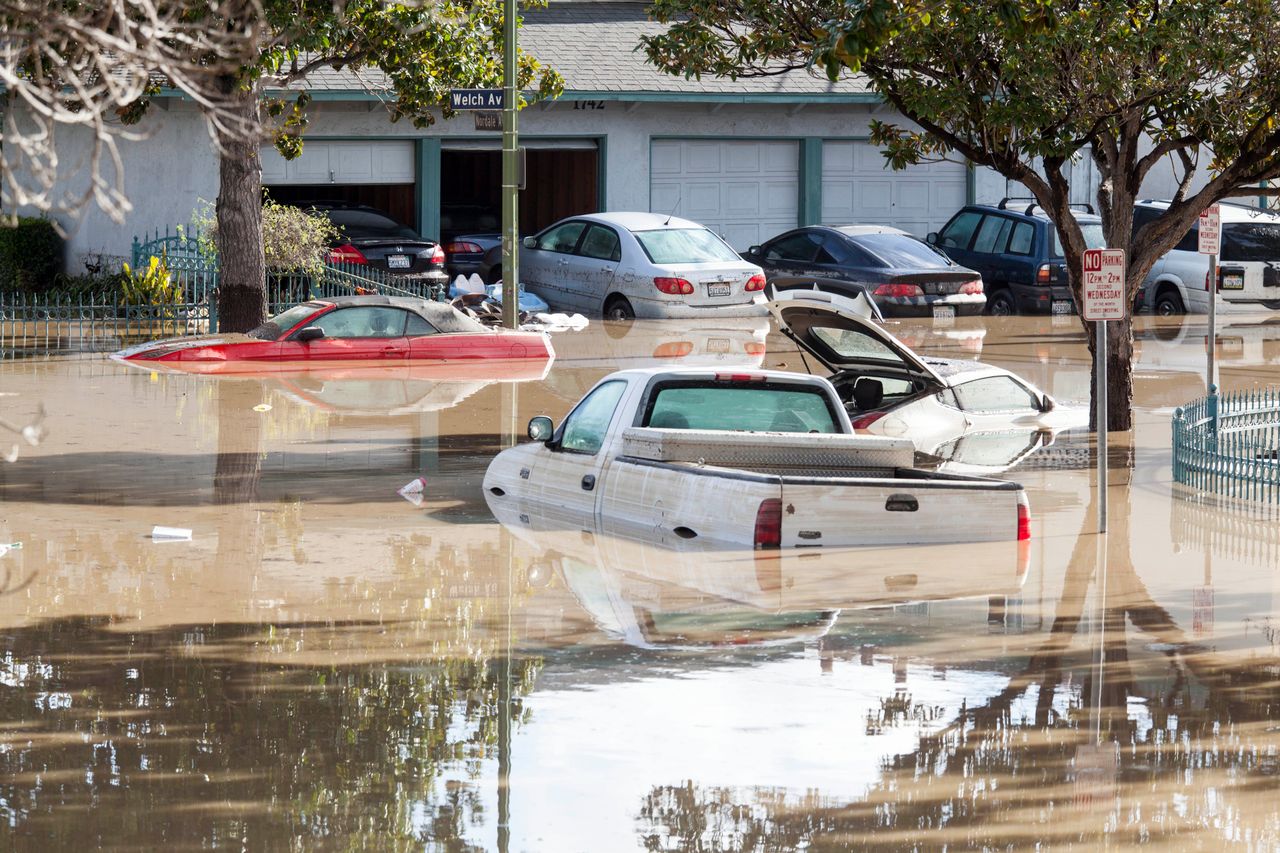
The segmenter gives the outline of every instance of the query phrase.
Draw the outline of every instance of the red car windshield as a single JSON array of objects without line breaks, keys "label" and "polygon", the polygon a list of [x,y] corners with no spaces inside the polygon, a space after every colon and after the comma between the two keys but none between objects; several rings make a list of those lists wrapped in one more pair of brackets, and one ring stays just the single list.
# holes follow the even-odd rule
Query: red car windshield
[{"label": "red car windshield", "polygon": [[304,320],[316,314],[324,306],[305,302],[276,315],[247,333],[251,337],[267,341],[276,341],[286,332]]}]

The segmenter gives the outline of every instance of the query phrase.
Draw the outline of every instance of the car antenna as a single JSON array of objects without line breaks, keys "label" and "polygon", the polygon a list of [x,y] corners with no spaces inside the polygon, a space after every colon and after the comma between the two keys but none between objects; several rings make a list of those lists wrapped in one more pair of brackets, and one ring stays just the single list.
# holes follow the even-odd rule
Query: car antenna
[{"label": "car antenna", "polygon": [[663,224],[664,226],[668,225],[675,212],[678,208],[682,198],[680,194],[678,194],[676,203],[671,210]]}]

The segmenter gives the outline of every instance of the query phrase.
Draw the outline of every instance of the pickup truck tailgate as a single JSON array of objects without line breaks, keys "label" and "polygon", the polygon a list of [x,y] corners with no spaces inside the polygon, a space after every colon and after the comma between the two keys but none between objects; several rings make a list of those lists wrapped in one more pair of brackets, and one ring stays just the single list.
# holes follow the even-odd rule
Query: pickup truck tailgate
[{"label": "pickup truck tailgate", "polygon": [[781,548],[794,548],[913,543],[917,544],[1013,540],[1017,539],[1019,486],[1015,483],[965,479],[938,479],[923,476],[880,479],[838,480],[783,478],[781,505]]}]

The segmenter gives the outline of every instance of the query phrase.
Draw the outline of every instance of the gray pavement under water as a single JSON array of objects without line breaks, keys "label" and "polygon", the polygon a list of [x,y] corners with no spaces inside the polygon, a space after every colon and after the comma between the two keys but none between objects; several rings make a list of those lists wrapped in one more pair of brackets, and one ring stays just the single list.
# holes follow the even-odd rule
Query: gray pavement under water
[{"label": "gray pavement under water", "polygon": [[[94,356],[0,362],[0,404],[13,421],[45,406],[48,439],[0,468],[0,543],[23,543],[0,558],[0,849],[253,850],[751,851],[1066,846],[1280,847],[1280,640],[1280,524],[1258,511],[1176,497],[1170,482],[1170,411],[1204,391],[1204,318],[1138,318],[1135,430],[1111,438],[1111,529],[1104,544],[1094,532],[1092,437],[1080,431],[955,448],[1028,488],[1035,538],[1019,572],[974,563],[962,547],[857,551],[768,561],[749,553],[687,556],[582,530],[544,537],[514,535],[491,516],[478,490],[487,461],[538,413],[560,418],[589,386],[612,369],[658,363],[807,367],[784,338],[750,322],[691,333],[676,324],[646,323],[556,335],[557,360],[541,381],[441,380],[406,369],[294,373],[235,379],[149,373]],[[980,358],[1020,373],[1063,402],[1088,400],[1089,360],[1077,320],[1045,317],[897,322],[894,330],[921,353]],[[1225,388],[1249,388],[1276,381],[1280,330],[1265,314],[1223,317],[1218,359]],[[191,541],[151,540],[154,525],[191,529]],[[420,503],[397,492],[421,476]]]}]

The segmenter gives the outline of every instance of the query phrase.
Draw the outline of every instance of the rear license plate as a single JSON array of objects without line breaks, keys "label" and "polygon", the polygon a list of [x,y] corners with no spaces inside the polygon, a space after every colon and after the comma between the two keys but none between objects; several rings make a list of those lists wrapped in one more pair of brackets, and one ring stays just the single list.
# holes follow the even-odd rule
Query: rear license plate
[{"label": "rear license plate", "polygon": [[388,268],[393,269],[407,269],[412,265],[409,257],[405,255],[388,255],[387,260]]},{"label": "rear license plate", "polygon": [[1241,272],[1232,272],[1230,273],[1223,273],[1222,280],[1222,290],[1244,290],[1244,274]]},{"label": "rear license plate", "polygon": [[932,315],[935,320],[954,320],[956,315],[955,307],[950,305],[936,305],[932,307]]},{"label": "rear license plate", "polygon": [[718,297],[729,296],[731,293],[731,284],[718,282],[707,284],[708,297]]},{"label": "rear license plate", "polygon": [[709,338],[707,342],[707,352],[721,354],[730,352],[730,340],[726,338]]},{"label": "rear license plate", "polygon": [[1055,315],[1067,315],[1073,313],[1072,303],[1064,300],[1058,300],[1051,303],[1051,313]]}]

